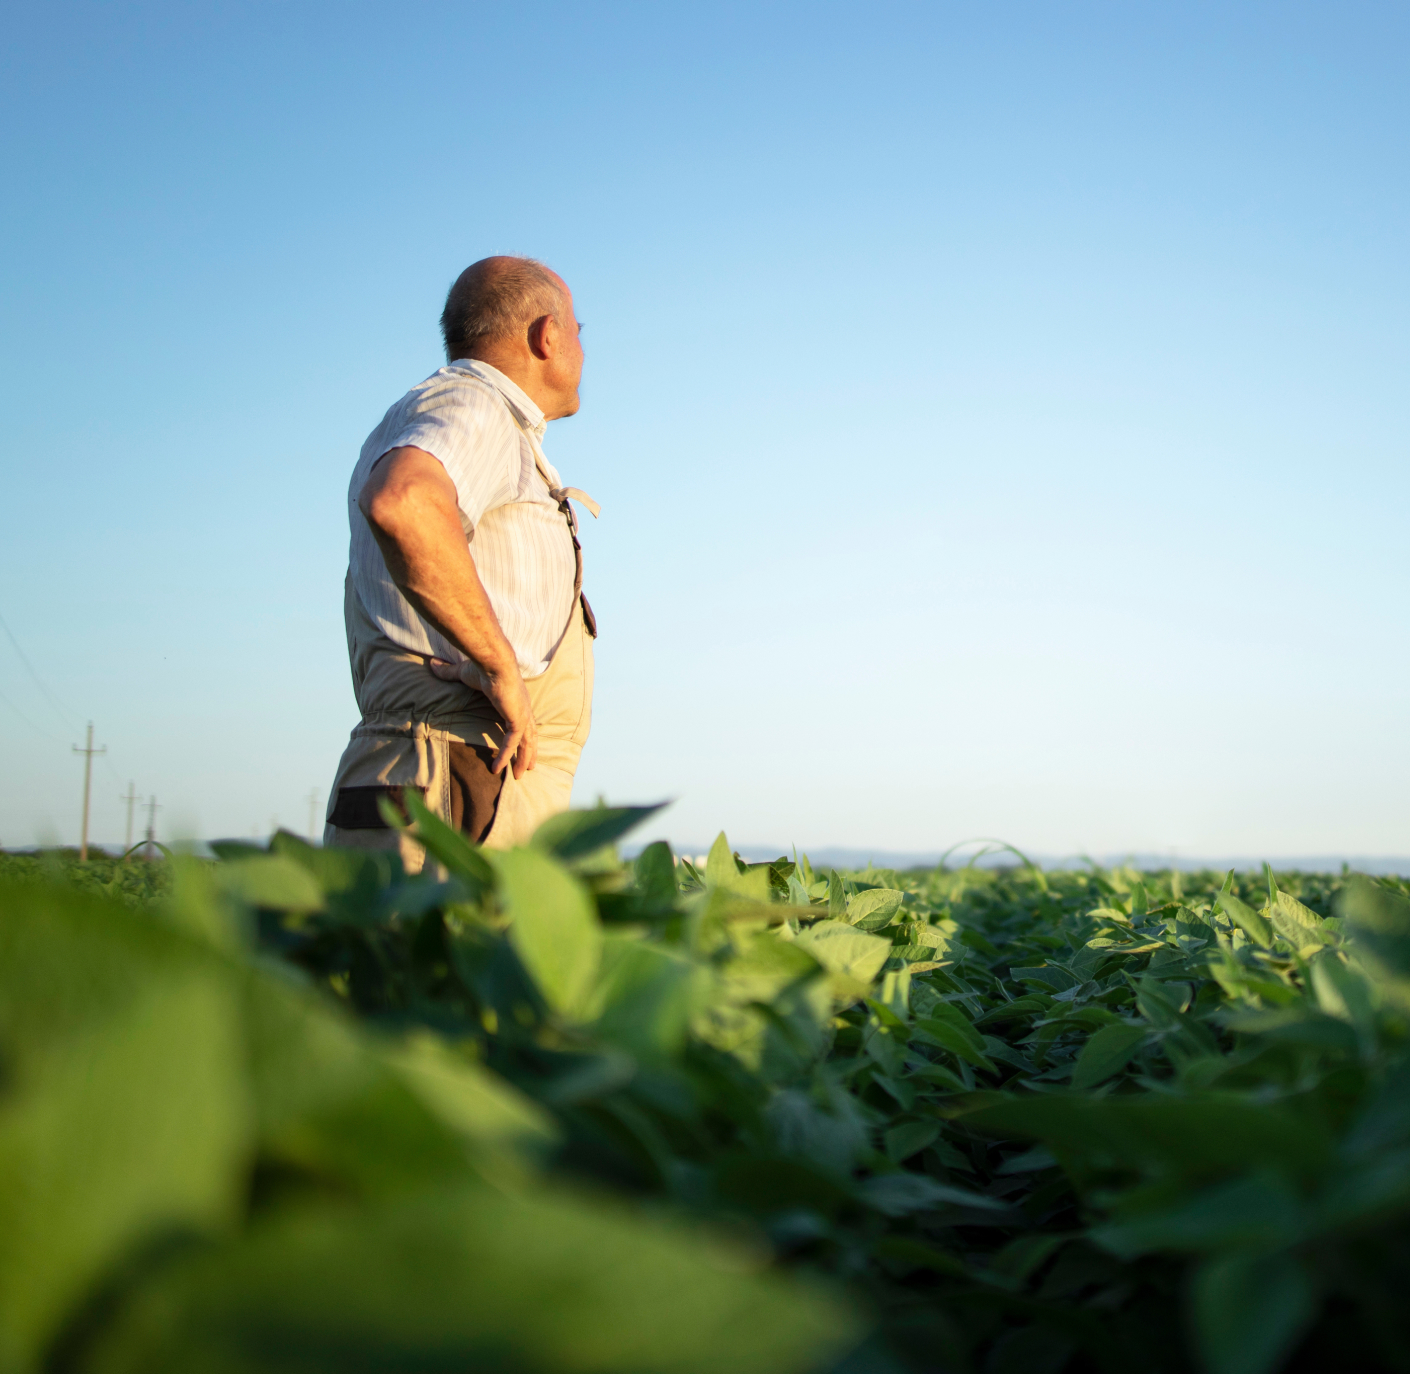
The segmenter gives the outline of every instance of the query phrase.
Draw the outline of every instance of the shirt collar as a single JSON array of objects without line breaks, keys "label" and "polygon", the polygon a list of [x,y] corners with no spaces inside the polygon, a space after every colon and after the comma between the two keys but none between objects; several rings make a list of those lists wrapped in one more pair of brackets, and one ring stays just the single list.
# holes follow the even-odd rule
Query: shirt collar
[{"label": "shirt collar", "polygon": [[447,366],[452,369],[464,372],[494,387],[502,396],[522,426],[541,441],[544,435],[547,422],[542,411],[517,384],[496,368],[481,360],[464,358],[455,360]]}]

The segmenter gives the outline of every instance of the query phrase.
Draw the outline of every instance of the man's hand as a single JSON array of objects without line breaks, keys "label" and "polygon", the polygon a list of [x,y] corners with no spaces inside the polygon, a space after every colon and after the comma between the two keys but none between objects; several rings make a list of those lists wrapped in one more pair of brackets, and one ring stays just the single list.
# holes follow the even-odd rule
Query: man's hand
[{"label": "man's hand", "polygon": [[430,668],[439,679],[481,686],[505,722],[506,734],[493,766],[497,773],[512,763],[516,779],[536,764],[537,728],[529,696],[513,650],[504,634],[478,576],[460,520],[455,487],[441,463],[432,454],[407,445],[390,451],[375,465],[357,501],[380,548],[393,581],[418,613],[470,658],[479,671],[433,660]]},{"label": "man's hand", "polygon": [[[505,722],[505,736],[493,762],[492,771],[500,774],[511,762],[516,780],[535,766],[537,755],[537,727],[527,687],[516,666],[513,675],[497,677],[483,672],[484,691]],[[433,658],[430,663],[432,673],[443,681],[459,681],[479,687],[481,677],[473,663],[453,664]]]}]

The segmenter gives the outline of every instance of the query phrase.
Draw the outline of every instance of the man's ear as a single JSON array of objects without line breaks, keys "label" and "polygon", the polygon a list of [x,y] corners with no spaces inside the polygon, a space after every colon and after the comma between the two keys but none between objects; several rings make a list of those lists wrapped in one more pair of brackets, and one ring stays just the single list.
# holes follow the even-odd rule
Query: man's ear
[{"label": "man's ear", "polygon": [[540,360],[546,360],[556,343],[557,324],[552,315],[544,315],[530,323],[527,333],[527,340],[531,353]]}]

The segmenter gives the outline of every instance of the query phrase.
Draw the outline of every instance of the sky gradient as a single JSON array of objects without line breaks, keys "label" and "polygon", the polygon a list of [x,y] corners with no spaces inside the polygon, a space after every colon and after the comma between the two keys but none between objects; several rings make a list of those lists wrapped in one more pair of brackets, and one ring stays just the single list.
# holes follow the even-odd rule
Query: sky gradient
[{"label": "sky gradient", "polygon": [[604,507],[586,532],[587,586],[601,625],[594,729],[578,779],[579,802],[675,800],[655,832],[694,848],[725,827],[737,843],[923,851],[986,834],[1044,853],[1410,854],[1407,593],[1407,48],[1410,14],[1395,4],[543,5],[521,14],[349,4],[30,6],[12,16],[0,67],[6,253],[0,369],[6,411],[0,613],[39,680],[0,635],[0,844],[77,838],[83,722],[97,722],[93,836],[121,841],[125,785],[157,798],[162,837],[303,831],[356,719],[341,628],[346,483],[362,440],[394,399],[441,364],[436,322],[447,286],[468,262],[495,251],[538,255],[574,287],[587,355],[581,414],[549,427],[548,456]]}]

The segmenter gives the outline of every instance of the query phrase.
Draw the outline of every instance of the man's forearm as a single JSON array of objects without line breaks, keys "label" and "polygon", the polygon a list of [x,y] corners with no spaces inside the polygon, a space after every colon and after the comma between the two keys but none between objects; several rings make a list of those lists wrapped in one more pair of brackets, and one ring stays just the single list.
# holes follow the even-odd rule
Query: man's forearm
[{"label": "man's forearm", "polygon": [[517,658],[502,630],[475,568],[460,522],[452,484],[438,461],[416,449],[396,450],[380,463],[359,501],[392,579],[416,611],[493,678],[518,673]]},{"label": "man's forearm", "polygon": [[397,540],[372,527],[394,583],[418,613],[440,633],[492,676],[501,676],[517,668],[516,656],[503,632],[468,553],[448,567],[440,551],[419,547],[416,538]]}]

